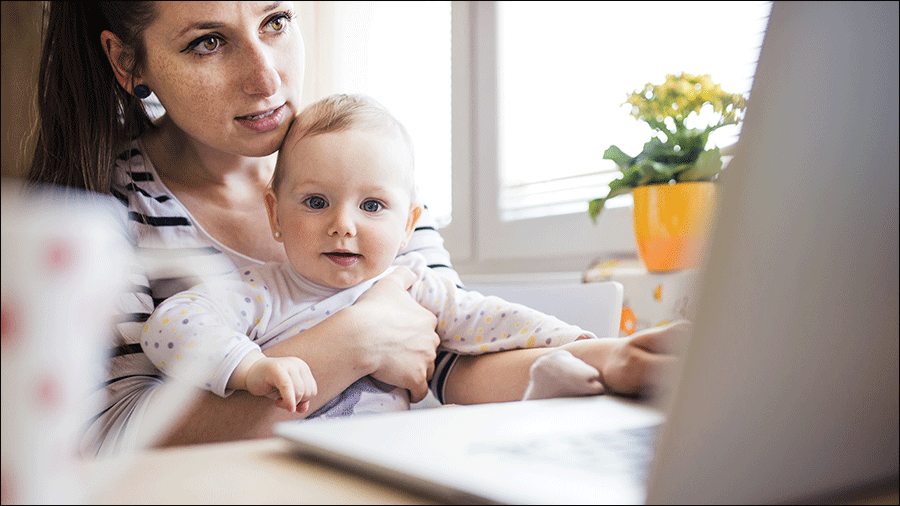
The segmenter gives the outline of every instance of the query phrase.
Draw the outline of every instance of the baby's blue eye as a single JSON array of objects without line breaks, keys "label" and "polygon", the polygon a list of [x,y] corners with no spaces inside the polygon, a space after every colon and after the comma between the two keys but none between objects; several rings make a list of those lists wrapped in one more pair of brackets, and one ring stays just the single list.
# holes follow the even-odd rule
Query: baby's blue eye
[{"label": "baby's blue eye", "polygon": [[360,208],[366,212],[373,213],[377,212],[382,209],[383,205],[379,202],[374,200],[367,200],[361,204]]},{"label": "baby's blue eye", "polygon": [[326,208],[328,205],[327,201],[323,198],[319,196],[311,196],[304,200],[305,204],[312,209],[316,209],[317,210]]}]

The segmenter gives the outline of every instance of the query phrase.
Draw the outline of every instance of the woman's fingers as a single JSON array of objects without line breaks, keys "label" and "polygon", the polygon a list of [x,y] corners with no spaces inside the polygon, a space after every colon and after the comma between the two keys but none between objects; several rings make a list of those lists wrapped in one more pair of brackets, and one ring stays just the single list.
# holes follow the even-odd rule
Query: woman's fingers
[{"label": "woman's fingers", "polygon": [[[422,400],[427,396],[428,392],[428,384],[426,380],[421,382],[416,382],[412,384],[408,387],[410,394],[410,402],[418,402]],[[433,364],[431,369],[433,373]]]},{"label": "woman's fingers", "polygon": [[693,329],[693,324],[687,320],[679,320],[662,326],[656,327],[643,330],[632,335],[629,339],[634,346],[652,353],[667,355],[679,355],[686,346]]},{"label": "woman's fingers", "polygon": [[381,281],[386,280],[397,283],[404,291],[408,290],[418,278],[409,268],[402,266],[398,266]]},{"label": "woman's fingers", "polygon": [[416,402],[424,398],[428,391],[427,380],[433,375],[436,350],[440,343],[440,339],[435,330],[437,323],[436,316],[413,299],[407,290],[419,278],[407,268],[399,267],[377,282],[353,305],[367,316],[361,318],[368,323],[366,335],[370,341],[364,344],[370,349],[368,354],[374,365],[374,372],[370,373],[375,379],[409,390],[412,402]]},{"label": "woman's fingers", "polygon": [[625,395],[644,395],[656,391],[661,386],[669,382],[677,364],[678,358],[675,354],[658,353],[636,345],[633,341],[622,341],[604,361],[601,372],[603,381],[608,390],[614,393]]}]

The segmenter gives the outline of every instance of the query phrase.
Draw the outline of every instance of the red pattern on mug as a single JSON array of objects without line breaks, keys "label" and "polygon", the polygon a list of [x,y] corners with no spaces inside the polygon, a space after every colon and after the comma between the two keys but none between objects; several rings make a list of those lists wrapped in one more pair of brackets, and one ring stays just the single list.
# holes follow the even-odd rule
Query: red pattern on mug
[{"label": "red pattern on mug", "polygon": [[55,238],[52,243],[48,246],[47,253],[47,264],[51,273],[58,274],[67,270],[74,262],[75,257],[74,252],[71,248],[69,242],[63,238]]},{"label": "red pattern on mug", "polygon": [[9,347],[15,339],[18,330],[17,326],[18,320],[17,315],[17,311],[12,307],[12,303],[4,299],[0,308],[0,344],[4,349]]}]

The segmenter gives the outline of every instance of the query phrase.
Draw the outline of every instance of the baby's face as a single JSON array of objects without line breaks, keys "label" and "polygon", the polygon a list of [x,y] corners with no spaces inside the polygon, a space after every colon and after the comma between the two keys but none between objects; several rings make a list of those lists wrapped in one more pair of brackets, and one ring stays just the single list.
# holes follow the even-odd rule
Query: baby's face
[{"label": "baby's face", "polygon": [[408,149],[399,137],[377,132],[353,129],[345,131],[317,135],[294,142],[287,140],[280,155],[284,173],[277,196],[268,192],[266,199],[273,230],[278,231],[289,261],[298,272],[315,283],[339,289],[350,287],[376,276],[389,267],[410,236],[421,209],[412,199]]}]

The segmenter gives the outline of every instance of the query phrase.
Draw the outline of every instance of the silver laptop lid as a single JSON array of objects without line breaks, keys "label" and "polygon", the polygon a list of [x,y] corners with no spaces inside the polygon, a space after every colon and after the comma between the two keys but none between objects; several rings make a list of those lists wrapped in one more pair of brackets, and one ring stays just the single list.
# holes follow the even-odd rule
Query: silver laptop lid
[{"label": "silver laptop lid", "polygon": [[742,502],[755,503],[812,500],[887,478],[896,488],[898,455],[898,2],[776,2],[772,10],[735,160],[728,167],[718,222],[703,275],[694,336],[650,479],[649,501],[693,504]]}]

